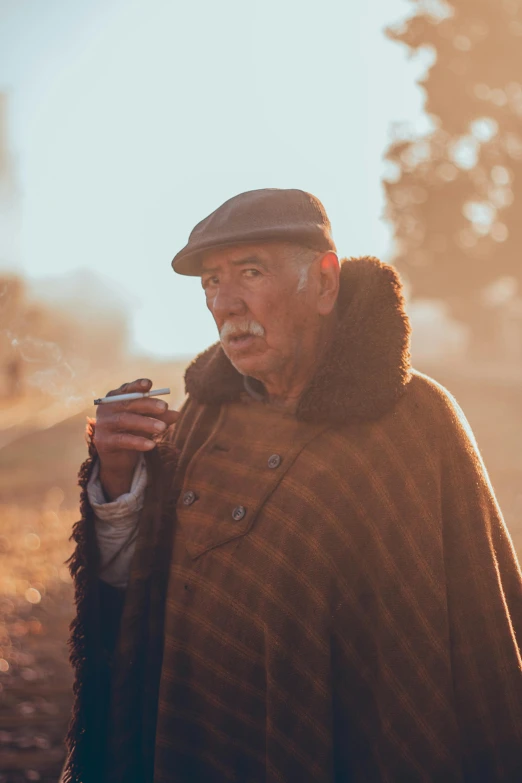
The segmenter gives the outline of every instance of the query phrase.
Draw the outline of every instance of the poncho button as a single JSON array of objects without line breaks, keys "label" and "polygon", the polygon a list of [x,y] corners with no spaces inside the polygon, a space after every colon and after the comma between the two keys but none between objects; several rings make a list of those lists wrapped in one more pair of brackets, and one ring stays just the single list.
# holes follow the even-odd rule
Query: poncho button
[{"label": "poncho button", "polygon": [[185,506],[189,506],[190,505],[196,500],[196,496],[194,492],[191,490],[184,493],[182,502]]},{"label": "poncho button", "polygon": [[240,521],[244,518],[246,514],[246,510],[244,506],[240,505],[235,508],[232,512],[232,516],[235,521]]},{"label": "poncho button", "polygon": [[280,455],[276,454],[274,454],[269,457],[268,462],[268,468],[273,469],[278,468],[281,462],[281,458]]}]

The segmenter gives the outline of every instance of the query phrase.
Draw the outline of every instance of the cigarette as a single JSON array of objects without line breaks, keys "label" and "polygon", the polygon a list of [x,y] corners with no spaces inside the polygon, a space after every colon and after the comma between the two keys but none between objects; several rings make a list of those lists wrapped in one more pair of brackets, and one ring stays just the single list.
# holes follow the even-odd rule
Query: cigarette
[{"label": "cigarette", "polygon": [[138,393],[131,393],[111,396],[99,398],[94,400],[94,405],[115,402],[126,401],[155,396],[166,395],[171,393],[170,388],[161,388],[163,389],[152,390],[148,392]]}]

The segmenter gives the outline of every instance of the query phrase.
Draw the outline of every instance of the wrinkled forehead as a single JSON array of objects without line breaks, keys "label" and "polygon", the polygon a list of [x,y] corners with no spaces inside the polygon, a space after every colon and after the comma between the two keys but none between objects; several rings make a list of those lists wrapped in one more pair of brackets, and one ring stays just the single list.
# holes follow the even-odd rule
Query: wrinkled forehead
[{"label": "wrinkled forehead", "polygon": [[264,242],[266,243],[248,244],[242,244],[216,249],[212,249],[203,253],[201,257],[201,268],[202,274],[229,265],[239,265],[245,263],[257,261],[269,266],[277,264],[280,265],[286,261],[288,247],[288,243],[274,242]]}]

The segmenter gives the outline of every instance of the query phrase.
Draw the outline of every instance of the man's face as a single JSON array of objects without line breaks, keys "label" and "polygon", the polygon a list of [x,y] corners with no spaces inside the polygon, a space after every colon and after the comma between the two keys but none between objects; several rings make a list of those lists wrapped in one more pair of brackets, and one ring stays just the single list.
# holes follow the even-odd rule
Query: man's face
[{"label": "man's face", "polygon": [[299,292],[300,268],[289,256],[288,247],[279,243],[265,243],[258,245],[232,247],[208,252],[203,259],[202,284],[205,291],[207,305],[214,318],[219,331],[223,350],[239,373],[263,380],[299,362],[300,353],[310,350],[319,328],[320,316],[314,303],[317,293],[312,281]]}]

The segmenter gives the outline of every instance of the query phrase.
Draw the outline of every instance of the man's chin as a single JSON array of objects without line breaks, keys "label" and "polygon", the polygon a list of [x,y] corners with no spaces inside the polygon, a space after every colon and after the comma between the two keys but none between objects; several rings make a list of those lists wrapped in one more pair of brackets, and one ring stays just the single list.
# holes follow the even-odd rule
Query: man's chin
[{"label": "man's chin", "polygon": [[262,371],[266,362],[264,355],[264,351],[238,350],[231,346],[222,344],[223,349],[227,357],[236,370],[243,375],[255,377],[257,372]]}]

